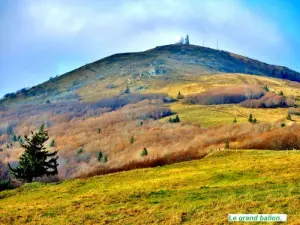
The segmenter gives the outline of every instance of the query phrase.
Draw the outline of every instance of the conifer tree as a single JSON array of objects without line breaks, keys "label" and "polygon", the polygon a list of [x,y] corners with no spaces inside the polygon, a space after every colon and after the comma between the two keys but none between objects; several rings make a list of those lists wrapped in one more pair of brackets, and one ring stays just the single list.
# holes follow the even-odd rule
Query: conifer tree
[{"label": "conifer tree", "polygon": [[269,90],[268,86],[266,85],[268,84],[265,84],[263,89],[268,92]]},{"label": "conifer tree", "polygon": [[104,155],[103,154],[101,150],[100,152],[98,152],[97,158],[99,162],[102,161]]},{"label": "conifer tree", "polygon": [[57,170],[58,165],[57,160],[58,160],[57,151],[49,153],[44,146],[44,143],[49,139],[48,132],[44,130],[44,125],[42,125],[37,133],[31,132],[32,136],[31,137],[25,136],[25,144],[20,145],[25,149],[24,154],[21,155],[18,167],[13,168],[8,164],[10,170],[14,176],[18,179],[24,180],[26,182],[32,182],[34,178],[45,176],[43,175],[49,176],[58,174],[58,168]]},{"label": "conifer tree", "polygon": [[106,163],[108,161],[108,157],[105,155],[103,159],[103,163]]},{"label": "conifer tree", "polygon": [[22,137],[18,138],[18,141],[20,145],[24,144],[24,142],[22,138],[20,138]]},{"label": "conifer tree", "polygon": [[248,120],[251,124],[253,121],[253,115],[250,113]]},{"label": "conifer tree", "polygon": [[179,90],[177,97],[177,99],[183,99],[184,97]]},{"label": "conifer tree", "polygon": [[17,140],[18,140],[16,135],[14,133],[12,140],[13,142],[17,142]]}]

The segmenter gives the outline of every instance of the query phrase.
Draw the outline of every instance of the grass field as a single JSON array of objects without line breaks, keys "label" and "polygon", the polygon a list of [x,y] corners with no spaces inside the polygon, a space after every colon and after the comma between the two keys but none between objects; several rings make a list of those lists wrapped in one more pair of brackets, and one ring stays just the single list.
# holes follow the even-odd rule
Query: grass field
[{"label": "grass field", "polygon": [[57,184],[47,184],[33,183],[11,191],[0,192],[0,224],[7,224],[157,224],[227,224],[227,213],[288,213],[288,224],[300,224],[300,166],[300,151],[266,151],[246,150],[244,151],[226,151],[213,153],[201,160],[185,162],[162,167],[136,170],[85,179],[72,180]]},{"label": "grass field", "polygon": [[[184,122],[200,124],[203,127],[207,127],[217,125],[232,124],[235,117],[238,123],[243,123],[248,122],[248,118],[250,113],[260,122],[278,123],[279,124],[284,122],[286,125],[290,125],[294,123],[300,122],[300,117],[292,114],[292,121],[286,120],[288,112],[288,108],[271,108],[267,109],[255,108],[245,108],[238,105],[196,105],[182,104],[181,102],[177,102],[169,105],[172,111],[178,114],[182,122]],[[162,121],[167,121],[169,118],[163,118]]]}]

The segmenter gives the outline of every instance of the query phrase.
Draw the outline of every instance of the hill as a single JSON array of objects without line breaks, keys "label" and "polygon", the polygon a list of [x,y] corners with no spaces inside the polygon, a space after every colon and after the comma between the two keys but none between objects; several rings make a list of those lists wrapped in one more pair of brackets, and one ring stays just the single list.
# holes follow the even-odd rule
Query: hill
[{"label": "hill", "polygon": [[[58,151],[59,159],[59,174],[56,179],[62,179],[96,175],[139,168],[160,166],[188,160],[202,158],[210,152],[226,148],[239,149],[254,149],[285,150],[300,149],[300,112],[298,108],[300,96],[300,83],[293,81],[267,76],[270,69],[295,74],[283,67],[272,66],[226,52],[195,46],[168,45],[159,47],[140,53],[117,54],[87,65],[28,90],[23,90],[3,100],[0,106],[0,163],[8,161],[15,166],[23,150],[20,143],[24,140],[23,136],[35,131],[43,123],[49,131],[50,140],[45,144],[49,151]],[[249,73],[254,70],[257,75],[238,73],[223,73],[224,68],[228,71],[234,70]],[[146,148],[148,152],[148,156],[142,156],[141,152]],[[106,160],[98,159],[99,154],[105,155]],[[248,122],[251,114],[253,121]],[[175,117],[180,118],[173,124]],[[201,99],[206,101],[193,101]],[[8,173],[4,170],[4,175]]]},{"label": "hill", "polygon": [[288,224],[300,224],[299,197],[299,172],[300,154],[296,151],[223,151],[212,154],[201,160],[190,161],[157,168],[135,170],[90,178],[71,180],[55,184],[44,184],[36,183],[28,184],[15,190],[0,192],[0,224],[7,224],[135,224],[227,224],[227,217],[229,213],[284,213],[288,215]]},{"label": "hill", "polygon": [[197,80],[199,76],[211,74],[228,73],[238,73],[286,79],[293,81],[300,81],[300,74],[285,67],[271,65],[255,60],[228,52],[192,45],[167,45],[158,47],[143,52],[116,54],[86,65],[60,76],[51,78],[50,80],[40,85],[27,89],[23,89],[15,93],[8,94],[4,99],[0,101],[0,105],[9,105],[35,103],[55,102],[75,100],[89,101],[95,101],[117,95],[127,87],[136,92],[143,92],[150,89],[159,87],[161,88],[172,82]]}]

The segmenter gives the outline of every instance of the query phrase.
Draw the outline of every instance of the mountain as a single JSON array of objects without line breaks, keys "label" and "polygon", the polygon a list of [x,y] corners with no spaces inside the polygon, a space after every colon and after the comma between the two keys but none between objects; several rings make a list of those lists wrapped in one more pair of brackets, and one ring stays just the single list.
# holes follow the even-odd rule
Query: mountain
[{"label": "mountain", "polygon": [[[0,164],[9,161],[12,165],[16,165],[23,150],[20,144],[22,137],[36,131],[43,123],[49,132],[50,138],[45,146],[51,151],[57,149],[59,158],[59,179],[90,176],[140,168],[159,166],[189,160],[202,158],[213,151],[226,148],[239,149],[263,149],[274,150],[299,149],[300,127],[300,111],[297,107],[300,99],[300,82],[270,77],[275,76],[282,77],[283,73],[291,79],[300,77],[298,73],[283,67],[269,65],[255,60],[222,51],[190,45],[169,45],[154,48],[144,52],[116,54],[84,66],[58,77],[52,78],[46,82],[30,89],[24,89],[3,99],[0,105]],[[146,148],[148,155],[142,154]],[[106,160],[99,158],[100,153]]]},{"label": "mountain", "polygon": [[92,102],[101,99],[117,95],[127,87],[136,92],[144,92],[154,87],[163,87],[172,81],[173,82],[194,80],[203,75],[230,73],[238,73],[255,75],[286,79],[293,81],[300,81],[300,73],[281,66],[271,65],[252,59],[232,53],[194,45],[174,45],[161,46],[142,52],[116,54],[83,66],[60,76],[53,78],[44,83],[29,89],[23,89],[15,93],[8,94],[0,101],[0,105],[9,105],[29,103],[35,103],[56,102],[74,100],[79,100]]}]

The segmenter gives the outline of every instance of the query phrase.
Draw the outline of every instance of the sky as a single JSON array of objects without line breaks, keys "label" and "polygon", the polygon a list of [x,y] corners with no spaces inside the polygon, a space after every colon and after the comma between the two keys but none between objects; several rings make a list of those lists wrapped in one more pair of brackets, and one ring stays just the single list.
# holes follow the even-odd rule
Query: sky
[{"label": "sky", "polygon": [[300,1],[295,0],[197,0],[58,0],[0,0],[0,97],[7,93],[14,92],[25,87],[31,87],[43,82],[54,76],[59,75],[104,57],[117,53],[142,51],[162,45],[174,43],[178,37],[189,34],[191,44],[199,45],[203,44],[207,47],[216,48],[217,39],[220,49],[232,52],[273,64],[285,66],[300,72]]}]

